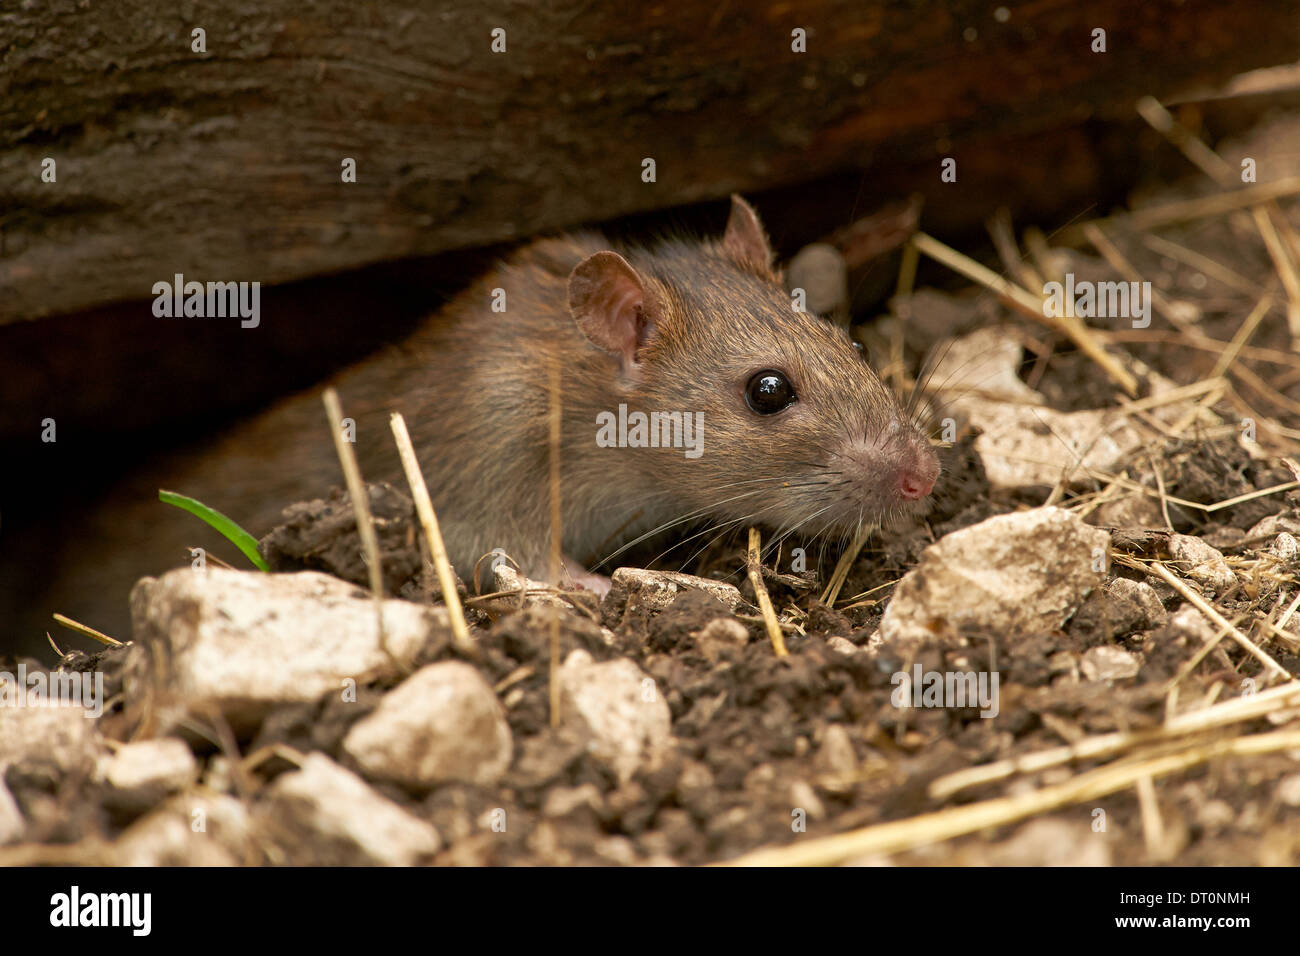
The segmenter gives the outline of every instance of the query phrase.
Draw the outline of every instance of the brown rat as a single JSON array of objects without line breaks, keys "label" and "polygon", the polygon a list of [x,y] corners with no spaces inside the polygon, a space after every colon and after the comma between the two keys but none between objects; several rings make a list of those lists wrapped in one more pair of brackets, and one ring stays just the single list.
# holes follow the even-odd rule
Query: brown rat
[{"label": "brown rat", "polygon": [[[815,316],[796,311],[773,266],[773,252],[755,213],[735,196],[722,240],[670,239],[650,246],[616,245],[596,233],[580,233],[531,242],[468,288],[404,342],[334,376],[346,416],[356,420],[356,446],[365,478],[405,485],[391,438],[388,413],[401,410],[410,429],[453,564],[467,578],[482,555],[501,547],[532,577],[546,578],[549,551],[548,368],[558,364],[562,378],[563,549],[572,570],[592,566],[624,543],[659,528],[695,519],[742,527],[751,522],[802,536],[851,535],[859,526],[917,510],[936,480],[940,466],[929,445],[844,331]],[[281,507],[343,484],[316,388],[281,403],[231,432],[197,457],[150,478],[222,510],[258,536],[277,524]],[[175,566],[198,536],[193,518],[164,508],[146,493],[147,518],[111,522],[117,540],[128,527]],[[679,413],[659,435],[679,447],[634,447],[650,436],[636,427],[637,413]],[[94,594],[96,573],[108,570],[101,554],[72,581]],[[136,565],[134,577],[163,569]]]}]

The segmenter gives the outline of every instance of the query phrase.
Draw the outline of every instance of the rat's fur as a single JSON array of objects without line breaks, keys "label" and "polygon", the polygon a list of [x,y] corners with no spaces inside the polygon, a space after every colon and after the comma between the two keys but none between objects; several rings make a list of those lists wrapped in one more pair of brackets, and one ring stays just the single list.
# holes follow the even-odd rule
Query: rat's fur
[{"label": "rat's fur", "polygon": [[[771,265],[771,250],[752,210],[737,197],[726,235],[719,241],[668,240],[649,246],[617,246],[596,233],[573,234],[525,245],[427,321],[402,346],[386,349],[333,377],[346,415],[356,421],[356,446],[365,479],[406,486],[391,438],[388,413],[400,410],[408,423],[454,567],[467,579],[481,555],[501,547],[531,576],[545,578],[549,551],[548,368],[558,364],[562,377],[562,475],[564,552],[589,567],[630,539],[692,514],[721,524],[753,521],[810,537],[828,529],[843,534],[914,506],[893,492],[899,466],[934,479],[938,468],[934,455],[844,332],[812,315],[796,312]],[[325,495],[343,482],[316,388],[280,403],[169,472],[160,483],[224,511],[258,536],[277,524],[285,504]],[[570,313],[570,273],[596,252],[618,251],[644,294],[635,353],[619,356],[593,344]],[[689,460],[680,448],[600,448],[596,444],[597,414],[617,411],[621,402],[631,410],[704,413],[703,455]],[[175,565],[197,537],[194,519],[158,505],[149,495],[149,516],[139,530],[150,552]],[[745,405],[745,383],[762,368],[783,371],[794,384],[799,401],[777,415],[759,416]],[[108,588],[116,566],[91,561],[74,580]],[[617,320],[595,306],[589,330]],[[166,567],[146,562],[129,568],[132,578]],[[504,289],[506,312],[492,312],[493,289]],[[119,580],[112,601],[125,601],[125,581]]]}]

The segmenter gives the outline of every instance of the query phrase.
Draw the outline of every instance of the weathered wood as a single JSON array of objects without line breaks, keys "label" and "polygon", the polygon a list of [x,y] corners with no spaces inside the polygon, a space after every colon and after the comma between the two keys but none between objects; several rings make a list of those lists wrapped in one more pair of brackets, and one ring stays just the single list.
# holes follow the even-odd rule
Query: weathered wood
[{"label": "weathered wood", "polygon": [[[49,0],[0,10],[0,321],[42,316],[150,294],[151,286],[179,272],[193,278],[267,283],[510,238],[580,222],[802,181],[837,171],[960,153],[967,139],[1054,129],[1086,117],[1127,114],[1138,94],[1162,95],[1296,55],[1293,0],[1006,2],[1007,18],[976,1],[863,3],[859,0],[661,4],[415,0],[219,0],[162,12],[146,0]],[[339,181],[344,157],[357,160],[357,183]],[[1107,30],[1107,53],[1090,52],[1094,27]],[[507,53],[491,52],[491,30],[505,28]],[[206,54],[190,51],[194,27],[206,30]],[[807,30],[807,53],[791,51],[793,29]],[[57,183],[41,182],[41,162],[57,162]],[[657,183],[641,181],[646,156],[657,161]],[[1025,156],[1007,155],[1008,181]]]}]

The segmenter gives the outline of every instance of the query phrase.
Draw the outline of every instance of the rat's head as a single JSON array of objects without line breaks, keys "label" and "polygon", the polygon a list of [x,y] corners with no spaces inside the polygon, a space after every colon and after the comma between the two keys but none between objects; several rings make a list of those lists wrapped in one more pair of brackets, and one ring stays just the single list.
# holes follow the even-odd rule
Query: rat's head
[{"label": "rat's head", "polygon": [[620,371],[611,393],[631,409],[650,412],[702,413],[702,455],[690,459],[678,448],[646,448],[637,461],[677,498],[683,513],[697,509],[716,519],[759,522],[780,528],[851,533],[862,525],[919,511],[933,486],[940,468],[931,447],[844,332],[819,317],[797,310],[773,266],[773,252],[752,207],[734,195],[726,233],[720,242],[671,241],[651,249],[631,250],[626,259],[613,252],[597,252],[575,267],[569,281],[570,310],[589,340],[618,359]]}]

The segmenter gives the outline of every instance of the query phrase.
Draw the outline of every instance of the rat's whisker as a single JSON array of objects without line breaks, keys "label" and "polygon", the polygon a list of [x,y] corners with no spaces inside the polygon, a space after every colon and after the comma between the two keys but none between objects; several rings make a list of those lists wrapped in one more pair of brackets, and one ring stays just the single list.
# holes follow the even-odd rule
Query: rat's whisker
[{"label": "rat's whisker", "polygon": [[[766,493],[767,488],[754,488],[720,500],[703,507],[694,509],[661,524],[632,539],[596,563],[596,567],[606,565],[630,548],[647,540],[663,532],[701,518],[711,513],[715,513],[725,505]],[[800,490],[828,485],[829,480],[817,478],[803,480],[776,478],[762,478],[733,483],[733,484],[782,482],[781,490]],[[781,502],[775,500],[765,510],[780,506]],[[670,547],[658,557],[662,557],[674,549]],[[685,539],[689,542],[699,535]]]},{"label": "rat's whisker", "polygon": [[597,566],[605,565],[630,548],[658,534],[670,529],[703,517],[716,508],[726,504],[762,493],[766,489],[753,489],[725,499],[712,505],[695,509],[680,516],[663,523],[647,531],[626,543],[608,555],[597,562]]}]

